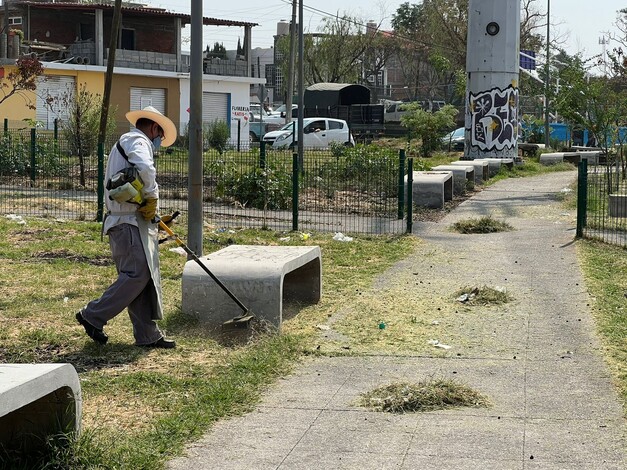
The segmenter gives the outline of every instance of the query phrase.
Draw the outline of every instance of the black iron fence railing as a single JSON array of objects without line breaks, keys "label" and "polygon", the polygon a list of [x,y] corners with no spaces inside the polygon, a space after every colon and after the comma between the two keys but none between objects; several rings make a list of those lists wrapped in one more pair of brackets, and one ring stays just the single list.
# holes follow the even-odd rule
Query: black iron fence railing
[{"label": "black iron fence railing", "polygon": [[625,159],[618,157],[612,157],[602,164],[585,160],[579,163],[578,180],[577,221],[577,236],[601,240],[607,243],[627,248],[627,169]]}]

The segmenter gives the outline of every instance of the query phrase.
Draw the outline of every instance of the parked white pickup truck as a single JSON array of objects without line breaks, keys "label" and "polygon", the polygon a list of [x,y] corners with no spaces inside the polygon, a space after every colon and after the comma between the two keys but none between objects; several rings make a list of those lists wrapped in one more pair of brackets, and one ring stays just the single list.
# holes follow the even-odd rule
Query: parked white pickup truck
[{"label": "parked white pickup truck", "polygon": [[[303,119],[303,146],[306,148],[327,148],[331,142],[335,142],[349,146],[354,146],[355,142],[349,130],[347,123],[343,120],[330,118],[315,117]],[[295,121],[284,125],[284,126],[278,130],[266,133],[263,140],[275,148],[290,148],[297,145],[298,129],[298,123]]]}]

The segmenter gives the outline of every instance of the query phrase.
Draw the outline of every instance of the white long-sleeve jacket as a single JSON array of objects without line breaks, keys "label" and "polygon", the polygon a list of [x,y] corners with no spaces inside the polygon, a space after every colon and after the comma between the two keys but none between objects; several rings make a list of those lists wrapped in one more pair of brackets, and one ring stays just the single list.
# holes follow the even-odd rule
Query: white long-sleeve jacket
[{"label": "white long-sleeve jacket", "polygon": [[[105,173],[105,184],[113,175],[132,164],[136,166],[144,185],[142,193],[143,198],[159,198],[159,189],[156,180],[156,170],[154,164],[154,146],[148,137],[141,131],[134,129],[120,137],[119,141],[127,156],[129,161],[125,159],[114,144],[109,155]],[[120,203],[109,198],[109,192],[105,188],[105,202],[107,210],[107,216],[105,220],[103,230],[105,234],[114,226],[125,223],[137,226],[136,213],[139,205],[131,203]]]}]

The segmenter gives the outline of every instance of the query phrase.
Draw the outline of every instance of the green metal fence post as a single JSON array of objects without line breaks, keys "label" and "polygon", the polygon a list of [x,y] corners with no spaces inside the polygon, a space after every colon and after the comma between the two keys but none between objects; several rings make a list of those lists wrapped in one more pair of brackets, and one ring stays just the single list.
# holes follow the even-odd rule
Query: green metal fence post
[{"label": "green metal fence post", "polygon": [[299,187],[299,176],[298,157],[298,153],[294,151],[293,156],[292,179],[292,230],[297,232],[298,228],[298,218],[299,214],[298,209],[299,197],[298,193]]},{"label": "green metal fence post", "polygon": [[583,230],[586,226],[587,206],[587,159],[582,159],[578,165],[577,203],[577,220],[576,237],[579,238],[583,237]]},{"label": "green metal fence post", "polygon": [[36,129],[32,127],[31,132],[31,142],[30,151],[31,177],[31,181],[35,183],[36,175]]},{"label": "green metal fence post", "polygon": [[53,137],[56,142],[58,139],[58,118],[55,118],[54,121],[54,126]]},{"label": "green metal fence post", "polygon": [[260,158],[259,165],[261,169],[265,169],[266,165],[266,142],[262,141],[260,141]]},{"label": "green metal fence post", "polygon": [[6,134],[8,131],[8,118],[4,118],[4,133]]},{"label": "green metal fence post", "polygon": [[97,169],[97,210],[96,219],[98,222],[102,222],[104,213],[104,143],[100,142],[98,145],[98,151],[97,158],[98,156]]},{"label": "green metal fence post", "polygon": [[[413,191],[410,189],[407,192],[407,233],[412,233],[413,227]],[[413,158],[408,158],[407,163],[408,174],[407,175],[407,185],[409,189],[413,187]]]},{"label": "green metal fence post", "polygon": [[402,219],[404,215],[404,207],[405,197],[404,193],[405,189],[405,167],[406,153],[404,149],[400,149],[399,152],[398,182],[398,220]]},{"label": "green metal fence post", "polygon": [[240,152],[241,136],[241,120],[238,119],[237,122],[237,151]]}]

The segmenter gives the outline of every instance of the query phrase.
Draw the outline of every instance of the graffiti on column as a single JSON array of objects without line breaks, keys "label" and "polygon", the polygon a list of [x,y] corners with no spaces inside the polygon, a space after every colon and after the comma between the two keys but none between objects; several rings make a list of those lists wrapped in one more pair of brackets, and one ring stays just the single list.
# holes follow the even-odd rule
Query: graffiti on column
[{"label": "graffiti on column", "polygon": [[471,114],[471,130],[470,135],[471,145],[487,151],[511,148],[515,145],[518,131],[518,112],[519,90],[511,85],[504,89],[495,88],[491,90],[469,95],[469,110]]}]

